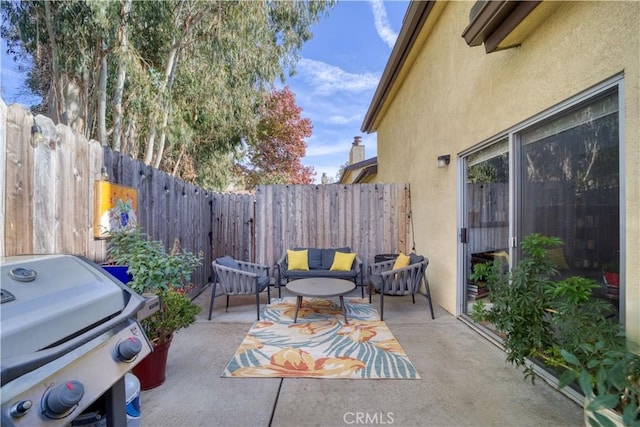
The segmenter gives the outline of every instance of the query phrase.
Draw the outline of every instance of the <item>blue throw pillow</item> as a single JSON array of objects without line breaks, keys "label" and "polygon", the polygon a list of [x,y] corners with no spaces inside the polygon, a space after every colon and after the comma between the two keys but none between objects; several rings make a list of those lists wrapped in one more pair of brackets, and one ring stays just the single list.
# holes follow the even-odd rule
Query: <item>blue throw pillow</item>
[{"label": "blue throw pillow", "polygon": [[223,266],[231,268],[240,270],[241,269],[239,264],[230,256],[225,256],[216,259],[216,263]]}]

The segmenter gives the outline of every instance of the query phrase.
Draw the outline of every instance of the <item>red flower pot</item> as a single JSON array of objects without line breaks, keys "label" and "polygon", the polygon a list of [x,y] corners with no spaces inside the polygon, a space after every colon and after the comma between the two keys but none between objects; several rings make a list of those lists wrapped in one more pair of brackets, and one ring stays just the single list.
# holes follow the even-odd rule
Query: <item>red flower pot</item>
[{"label": "red flower pot", "polygon": [[605,280],[606,284],[612,286],[619,286],[620,280],[620,278],[619,273],[608,272],[606,271],[604,272]]},{"label": "red flower pot", "polygon": [[148,390],[159,386],[164,383],[168,353],[172,338],[171,336],[170,339],[163,343],[154,346],[153,352],[148,355],[137,365],[132,370],[134,375],[139,379],[141,386],[141,390]]}]

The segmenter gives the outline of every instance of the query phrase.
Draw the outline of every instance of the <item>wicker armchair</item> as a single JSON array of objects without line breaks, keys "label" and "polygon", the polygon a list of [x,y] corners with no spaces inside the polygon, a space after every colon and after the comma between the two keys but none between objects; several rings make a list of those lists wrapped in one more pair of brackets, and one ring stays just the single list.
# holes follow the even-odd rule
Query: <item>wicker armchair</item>
[{"label": "wicker armchair", "polygon": [[392,270],[395,260],[386,261],[375,263],[370,266],[370,276],[371,286],[369,288],[369,302],[371,303],[372,288],[375,288],[380,294],[380,312],[381,320],[383,320],[384,300],[384,295],[407,295],[411,294],[413,303],[415,304],[415,294],[419,291],[422,280],[424,280],[429,307],[432,319],[434,319],[431,297],[428,283],[425,274],[428,263],[428,259],[419,255],[411,254],[411,263],[409,266]]},{"label": "wicker armchair", "polygon": [[216,289],[220,289],[223,292],[219,295],[226,295],[226,309],[228,312],[229,302],[229,297],[237,295],[256,295],[257,319],[260,320],[260,309],[259,296],[262,291],[267,290],[268,303],[270,303],[270,284],[269,267],[263,265],[240,261],[235,260],[229,256],[225,256],[212,262],[214,273],[214,278],[210,303],[208,320],[211,320],[214,302],[216,295]]}]

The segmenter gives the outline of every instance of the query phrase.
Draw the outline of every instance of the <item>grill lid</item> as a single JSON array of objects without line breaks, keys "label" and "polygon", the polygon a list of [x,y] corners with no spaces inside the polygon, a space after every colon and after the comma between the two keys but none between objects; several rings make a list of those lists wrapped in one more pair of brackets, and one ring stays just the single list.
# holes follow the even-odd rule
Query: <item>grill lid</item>
[{"label": "grill lid", "polygon": [[29,255],[2,258],[0,281],[1,293],[0,318],[1,324],[0,335],[3,359],[40,350],[55,343],[65,340],[122,311],[126,303],[123,287],[117,283],[97,266],[79,257],[68,255]]}]

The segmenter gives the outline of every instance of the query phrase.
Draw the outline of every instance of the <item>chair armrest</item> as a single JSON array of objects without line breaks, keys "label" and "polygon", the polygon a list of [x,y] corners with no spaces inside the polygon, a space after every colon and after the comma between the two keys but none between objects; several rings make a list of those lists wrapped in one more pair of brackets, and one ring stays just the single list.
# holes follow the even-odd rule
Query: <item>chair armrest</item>
[{"label": "chair armrest", "polygon": [[234,275],[252,277],[258,277],[259,275],[253,272],[240,269],[223,266],[214,262],[212,263],[213,267],[215,273],[223,273],[228,276],[229,275]]},{"label": "chair armrest", "polygon": [[269,267],[265,265],[260,264],[241,261],[235,261],[239,264],[242,271],[248,272],[256,274],[260,276],[269,276]]},{"label": "chair armrest", "polygon": [[357,256],[356,256],[354,260],[353,268],[351,269],[357,270],[361,270],[363,265],[363,263],[361,259]]},{"label": "chair armrest", "polygon": [[285,270],[287,267],[287,253],[285,252],[282,256],[276,263],[276,265],[280,268],[284,267]]}]

